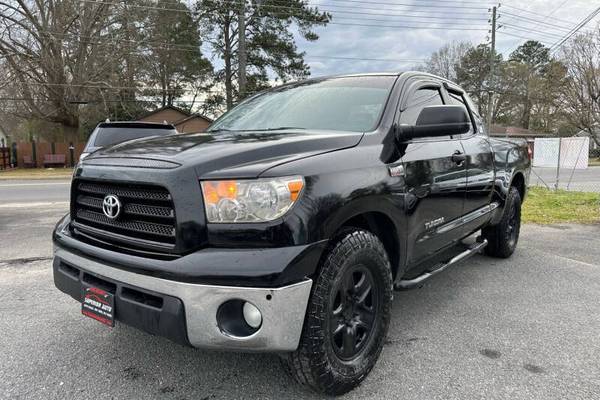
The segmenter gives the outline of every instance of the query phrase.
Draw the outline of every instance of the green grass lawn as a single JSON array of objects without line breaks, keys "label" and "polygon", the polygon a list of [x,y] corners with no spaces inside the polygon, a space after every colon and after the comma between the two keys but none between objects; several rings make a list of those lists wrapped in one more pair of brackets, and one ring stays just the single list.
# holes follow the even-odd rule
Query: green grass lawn
[{"label": "green grass lawn", "polygon": [[0,180],[7,179],[14,180],[25,179],[23,180],[34,179],[67,179],[71,178],[73,171],[71,168],[27,168],[29,169],[20,168],[18,169],[4,171],[0,169]]},{"label": "green grass lawn", "polygon": [[561,190],[556,191],[543,188],[536,187],[529,189],[522,211],[522,220],[526,223],[551,224],[558,223],[600,223],[600,193],[576,192]]}]

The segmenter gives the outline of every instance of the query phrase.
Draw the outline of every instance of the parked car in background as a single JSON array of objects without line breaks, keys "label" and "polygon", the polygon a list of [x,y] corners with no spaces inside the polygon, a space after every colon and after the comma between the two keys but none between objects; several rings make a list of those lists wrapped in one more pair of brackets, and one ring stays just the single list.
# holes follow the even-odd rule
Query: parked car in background
[{"label": "parked car in background", "polygon": [[479,115],[464,90],[448,80],[420,72],[357,75],[312,79],[281,86],[249,98],[217,120],[206,132],[132,141],[101,150],[86,158],[75,171],[71,188],[71,212],[58,223],[54,232],[54,278],[57,288],[81,302],[84,314],[110,326],[118,321],[189,346],[240,351],[268,351],[280,354],[284,368],[299,382],[319,392],[337,396],[354,388],[368,375],[382,352],[391,316],[393,290],[415,288],[434,275],[482,250],[492,257],[510,258],[519,240],[521,205],[526,195],[531,163],[525,141],[489,139]]},{"label": "parked car in background", "polygon": [[155,136],[164,136],[177,133],[176,129],[173,125],[166,123],[130,122],[131,121],[121,122],[107,122],[99,123],[90,136],[86,145],[79,159],[82,160],[91,153],[100,149],[130,140]]}]

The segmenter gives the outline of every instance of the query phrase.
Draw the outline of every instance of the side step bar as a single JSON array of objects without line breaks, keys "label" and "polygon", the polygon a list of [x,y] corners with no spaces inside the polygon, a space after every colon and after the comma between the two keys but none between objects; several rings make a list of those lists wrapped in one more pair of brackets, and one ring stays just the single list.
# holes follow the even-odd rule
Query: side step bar
[{"label": "side step bar", "polygon": [[437,268],[423,273],[415,278],[408,280],[402,280],[395,282],[394,287],[395,290],[406,290],[414,288],[421,285],[425,281],[455,264],[474,255],[487,246],[488,242],[485,238],[481,242],[477,242],[472,245],[463,252],[458,254],[447,262],[442,264]]}]

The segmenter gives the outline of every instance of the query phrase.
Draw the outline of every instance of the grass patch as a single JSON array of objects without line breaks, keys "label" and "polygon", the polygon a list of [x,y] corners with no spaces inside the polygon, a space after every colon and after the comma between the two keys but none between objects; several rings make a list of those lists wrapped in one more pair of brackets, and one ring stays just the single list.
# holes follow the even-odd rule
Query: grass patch
[{"label": "grass patch", "polygon": [[5,171],[0,169],[0,180],[6,179],[7,180],[51,179],[67,179],[71,178],[73,171],[71,168],[32,168],[28,169],[18,168],[20,169],[9,170]]},{"label": "grass patch", "polygon": [[600,158],[590,158],[589,161],[588,165],[591,166],[600,166]]},{"label": "grass patch", "polygon": [[561,223],[596,223],[600,222],[600,193],[577,192],[561,190],[556,191],[538,187],[533,187],[528,190],[527,196],[522,208],[522,221],[528,223],[548,224]]}]

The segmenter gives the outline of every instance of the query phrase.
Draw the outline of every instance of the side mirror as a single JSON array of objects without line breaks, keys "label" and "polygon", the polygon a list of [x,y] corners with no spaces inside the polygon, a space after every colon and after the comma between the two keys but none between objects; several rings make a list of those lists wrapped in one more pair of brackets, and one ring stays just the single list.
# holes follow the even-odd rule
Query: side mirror
[{"label": "side mirror", "polygon": [[398,131],[398,139],[401,141],[415,138],[457,135],[463,134],[469,132],[471,125],[471,121],[464,106],[456,105],[440,105],[438,106],[428,106],[422,109],[414,126],[404,125],[400,125]]}]

